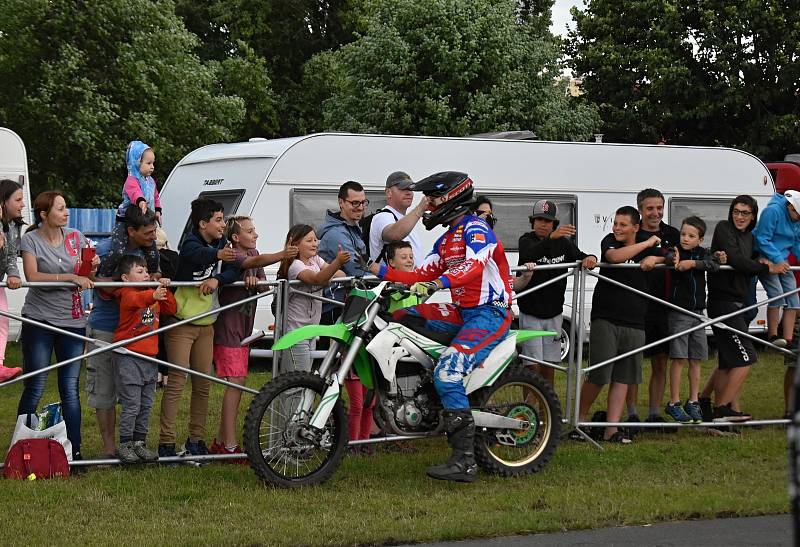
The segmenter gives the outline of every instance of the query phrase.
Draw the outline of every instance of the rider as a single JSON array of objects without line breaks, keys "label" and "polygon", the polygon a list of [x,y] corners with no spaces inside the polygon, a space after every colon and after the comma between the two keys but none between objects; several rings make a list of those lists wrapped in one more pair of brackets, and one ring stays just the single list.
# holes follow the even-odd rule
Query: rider
[{"label": "rider", "polygon": [[403,272],[387,266],[374,264],[368,268],[382,279],[414,285],[411,290],[417,294],[426,295],[438,289],[449,288],[453,304],[427,303],[394,312],[396,320],[406,314],[423,318],[427,329],[455,334],[449,348],[443,352],[434,370],[434,384],[443,404],[444,428],[453,451],[446,463],[428,468],[427,475],[436,479],[472,482],[478,472],[473,449],[475,425],[462,379],[486,358],[494,347],[504,339],[512,321],[510,273],[503,246],[485,220],[469,213],[473,195],[473,183],[467,174],[448,171],[435,174],[417,182],[413,188],[429,198],[429,210],[423,215],[423,223],[428,231],[441,224],[448,227],[447,232],[437,240],[422,266],[410,272]]}]

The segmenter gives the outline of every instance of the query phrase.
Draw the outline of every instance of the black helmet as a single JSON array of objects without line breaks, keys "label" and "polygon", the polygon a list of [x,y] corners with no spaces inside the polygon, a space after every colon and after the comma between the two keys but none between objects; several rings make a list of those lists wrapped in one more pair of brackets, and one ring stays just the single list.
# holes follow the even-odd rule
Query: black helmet
[{"label": "black helmet", "polygon": [[472,202],[473,192],[473,182],[466,173],[451,171],[446,171],[431,175],[415,183],[411,189],[422,193],[426,196],[433,198],[445,198],[424,213],[422,221],[426,229],[430,230],[439,225],[446,225],[452,220],[463,214],[467,213]]}]

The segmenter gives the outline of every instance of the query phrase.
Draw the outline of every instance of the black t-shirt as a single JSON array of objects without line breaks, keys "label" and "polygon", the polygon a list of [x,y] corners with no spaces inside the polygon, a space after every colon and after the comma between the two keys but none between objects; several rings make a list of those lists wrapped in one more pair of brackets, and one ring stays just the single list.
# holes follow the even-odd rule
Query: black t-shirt
[{"label": "black t-shirt", "polygon": [[[647,308],[647,299],[624,288],[612,284],[604,280],[600,279],[595,287],[592,301],[591,320],[603,319],[620,326],[641,329],[645,329],[645,316]],[[628,287],[647,292],[646,272],[638,268],[600,268],[600,275],[610,278]],[[608,250],[621,248],[625,246],[616,240],[613,234],[608,234],[601,242],[601,262],[606,262],[605,254]],[[649,248],[625,262],[627,264],[637,264],[648,256],[662,256],[659,249]]]},{"label": "black t-shirt", "polygon": [[[680,244],[680,231],[661,221],[658,231],[647,231],[641,228],[637,234],[636,243],[645,241],[655,234],[662,240],[660,246],[653,249],[656,256],[663,256]],[[661,268],[645,273],[648,294],[667,301],[671,292],[672,282],[672,270]],[[648,301],[647,322],[662,322],[666,320],[668,308],[652,301]]]},{"label": "black t-shirt", "polygon": [[[519,238],[519,256],[518,265],[522,265],[528,262],[534,262],[541,265],[568,263],[573,263],[578,260],[582,260],[588,255],[578,249],[574,242],[566,237],[554,239],[537,237],[534,232],[529,232]],[[564,296],[568,280],[565,278],[544,288],[519,298],[518,305],[521,312],[543,319],[551,318],[563,313]],[[566,269],[554,269],[552,270],[534,270],[530,283],[522,290],[527,290],[565,273]]]}]

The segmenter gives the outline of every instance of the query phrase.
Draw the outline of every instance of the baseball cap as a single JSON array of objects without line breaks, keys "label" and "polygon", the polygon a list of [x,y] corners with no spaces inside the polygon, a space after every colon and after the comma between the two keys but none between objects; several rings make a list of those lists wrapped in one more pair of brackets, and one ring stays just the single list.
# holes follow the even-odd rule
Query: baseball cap
[{"label": "baseball cap", "polygon": [[409,189],[414,183],[410,176],[406,173],[401,171],[397,171],[392,173],[387,177],[386,184],[386,188],[389,188],[395,186],[402,190]]},{"label": "baseball cap", "polygon": [[549,200],[540,200],[535,202],[533,208],[533,212],[530,218],[532,220],[536,218],[541,218],[556,221],[556,216],[557,208],[555,203]]},{"label": "baseball cap", "polygon": [[787,200],[794,208],[796,211],[800,212],[800,192],[793,190],[787,190],[784,194],[784,196]]}]

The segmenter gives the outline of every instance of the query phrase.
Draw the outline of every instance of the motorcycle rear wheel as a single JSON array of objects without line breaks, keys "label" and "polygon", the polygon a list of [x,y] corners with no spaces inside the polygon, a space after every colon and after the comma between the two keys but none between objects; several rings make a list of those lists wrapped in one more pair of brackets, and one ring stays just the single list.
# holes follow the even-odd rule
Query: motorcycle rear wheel
[{"label": "motorcycle rear wheel", "polygon": [[473,408],[531,422],[531,428],[524,430],[500,430],[478,427],[475,436],[475,458],[479,465],[487,472],[504,476],[518,476],[537,472],[549,462],[557,447],[561,423],[561,412],[559,400],[551,386],[537,373],[527,366],[516,363],[509,366],[492,386],[477,391],[471,395]]},{"label": "motorcycle rear wheel", "polygon": [[[347,416],[341,398],[337,398],[324,430],[314,442],[301,435],[320,403],[326,387],[324,379],[315,374],[307,372],[291,372],[278,376],[266,384],[251,402],[244,423],[243,444],[253,469],[261,480],[268,484],[287,488],[307,486],[323,483],[333,474],[340,464],[348,442],[348,431]],[[302,412],[299,403],[304,393],[313,394],[313,401],[309,412]]]}]

